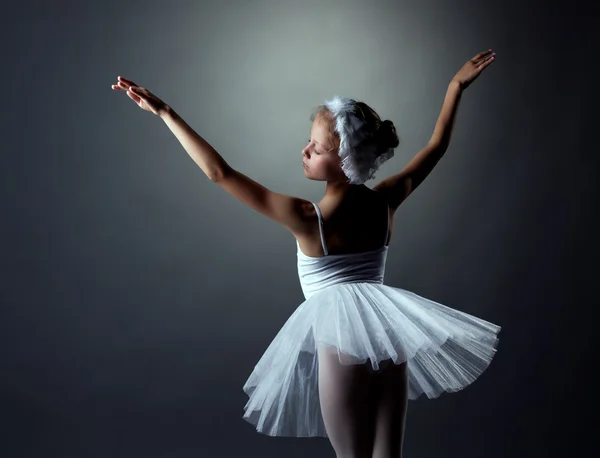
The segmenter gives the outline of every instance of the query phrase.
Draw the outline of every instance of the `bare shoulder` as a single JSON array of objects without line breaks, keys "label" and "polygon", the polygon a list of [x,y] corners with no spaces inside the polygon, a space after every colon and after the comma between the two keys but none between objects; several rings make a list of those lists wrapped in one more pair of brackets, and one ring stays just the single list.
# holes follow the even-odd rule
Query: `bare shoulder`
[{"label": "bare shoulder", "polygon": [[384,179],[373,188],[374,189],[386,195],[390,206],[394,211],[417,189],[430,173],[443,156],[447,148],[447,144],[440,142],[434,141],[429,143],[418,152],[400,172]]},{"label": "bare shoulder", "polygon": [[303,237],[310,234],[314,232],[315,220],[317,220],[317,215],[316,210],[312,202],[308,200],[300,198],[297,198],[298,211],[299,217],[298,227],[296,231],[293,231],[293,234],[298,238]]},{"label": "bare shoulder", "polygon": [[372,190],[378,192],[386,201],[390,209],[391,214],[394,214],[402,202],[407,198],[410,193],[411,182],[409,177],[398,174],[382,180],[372,188]]},{"label": "bare shoulder", "polygon": [[228,168],[213,180],[230,194],[249,207],[282,225],[295,235],[301,235],[309,231],[311,217],[314,213],[314,209],[310,201],[297,197],[280,193],[271,190],[242,173],[232,168]]}]

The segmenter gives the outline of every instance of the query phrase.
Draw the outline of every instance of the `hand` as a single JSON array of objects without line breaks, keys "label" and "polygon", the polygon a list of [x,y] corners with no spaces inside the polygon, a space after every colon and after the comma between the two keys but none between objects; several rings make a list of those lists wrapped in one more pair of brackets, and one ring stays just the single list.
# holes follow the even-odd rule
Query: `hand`
[{"label": "hand", "polygon": [[113,90],[125,91],[130,98],[141,108],[154,114],[160,116],[166,112],[169,108],[165,103],[146,89],[137,85],[131,81],[118,76],[118,84],[111,86]]},{"label": "hand", "polygon": [[453,78],[452,81],[457,81],[462,89],[465,89],[479,76],[481,72],[493,62],[495,57],[496,53],[491,50],[487,50],[478,54],[468,61],[458,72]]}]

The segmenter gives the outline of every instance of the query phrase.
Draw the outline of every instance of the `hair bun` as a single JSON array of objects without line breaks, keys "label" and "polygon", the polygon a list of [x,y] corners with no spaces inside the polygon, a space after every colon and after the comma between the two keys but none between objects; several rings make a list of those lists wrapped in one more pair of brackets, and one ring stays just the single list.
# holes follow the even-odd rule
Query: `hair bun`
[{"label": "hair bun", "polygon": [[399,144],[399,140],[396,131],[395,127],[392,121],[388,120],[384,120],[381,124],[378,130],[378,135],[380,139],[381,144],[387,148],[396,148]]}]

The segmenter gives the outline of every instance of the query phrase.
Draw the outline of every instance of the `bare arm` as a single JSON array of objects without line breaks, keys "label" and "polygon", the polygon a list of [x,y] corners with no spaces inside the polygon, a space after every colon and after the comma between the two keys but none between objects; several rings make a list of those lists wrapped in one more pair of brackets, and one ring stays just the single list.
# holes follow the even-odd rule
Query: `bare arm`
[{"label": "bare arm", "polygon": [[282,225],[296,235],[303,234],[306,224],[304,217],[307,201],[299,198],[274,192],[231,167],[215,149],[203,138],[198,134],[170,107],[166,107],[164,111],[160,116],[182,145],[189,155],[208,177],[241,202]]},{"label": "bare arm", "polygon": [[189,155],[210,180],[218,184],[225,190],[245,204],[257,211],[281,224],[292,232],[296,236],[304,233],[307,228],[306,208],[311,207],[311,203],[303,199],[274,192],[232,168],[210,144],[190,127],[173,109],[145,88],[137,86],[134,82],[118,76],[118,84],[112,85],[113,90],[125,92],[139,107],[160,117],[174,134]]},{"label": "bare arm", "polygon": [[178,140],[192,159],[211,181],[216,181],[222,170],[226,169],[228,165],[221,155],[202,137],[197,133],[169,106],[165,106],[165,110],[160,113],[161,118]]},{"label": "bare arm", "polygon": [[452,81],[448,87],[443,105],[432,135],[426,146],[419,151],[402,170],[401,172],[385,179],[372,188],[385,194],[392,209],[396,210],[405,199],[424,181],[445,153],[449,145],[462,92],[459,83]]},{"label": "bare arm", "polygon": [[425,147],[421,149],[399,173],[383,180],[373,188],[386,195],[390,206],[395,210],[427,177],[445,153],[449,145],[462,93],[494,59],[495,54],[489,50],[477,55],[468,61],[454,77],[449,84],[441,111],[430,139]]},{"label": "bare arm", "polygon": [[459,83],[455,81],[451,81],[448,87],[440,114],[438,118],[432,135],[425,148],[415,155],[411,161],[404,168],[402,173],[406,175],[410,175],[412,179],[412,189],[416,188],[426,177],[431,171],[444,154],[449,146],[461,97],[463,92]]},{"label": "bare arm", "polygon": [[452,132],[455,122],[456,116],[463,91],[460,85],[457,81],[451,81],[448,87],[440,114],[438,118],[432,135],[429,143],[439,145],[447,148],[450,142]]}]

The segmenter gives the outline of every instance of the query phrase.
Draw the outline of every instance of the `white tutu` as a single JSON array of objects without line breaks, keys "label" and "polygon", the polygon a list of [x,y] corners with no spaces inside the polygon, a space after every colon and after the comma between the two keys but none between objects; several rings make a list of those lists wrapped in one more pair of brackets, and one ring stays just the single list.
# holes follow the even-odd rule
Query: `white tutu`
[{"label": "white tutu", "polygon": [[322,228],[320,208],[314,203],[319,218],[322,244],[325,256],[311,257],[303,254],[298,244],[298,274],[306,300],[294,311],[261,357],[243,387],[249,398],[244,408],[244,419],[253,424],[258,432],[272,436],[288,436],[299,437],[318,436],[327,437],[320,406],[318,387],[318,347],[323,345],[335,349],[342,364],[368,364],[376,372],[381,362],[391,360],[397,365],[408,361],[409,399],[414,399],[423,394],[433,399],[443,392],[455,392],[472,383],[489,365],[496,351],[500,326],[440,304],[403,289],[383,284],[388,247],[360,253],[328,255]]},{"label": "white tutu", "polygon": [[433,399],[443,392],[455,392],[472,383],[489,365],[495,353],[498,341],[499,326],[419,296],[409,291],[377,283],[355,282],[331,286],[313,295],[299,306],[286,322],[258,362],[243,388],[249,397],[245,410],[244,418],[256,427],[257,431],[272,436],[292,436],[297,437],[318,436],[327,437],[323,423],[319,400],[317,346],[323,344],[337,348],[342,364],[358,364],[369,361],[373,370],[377,370],[381,361],[392,359],[396,365],[408,361],[409,377],[409,399],[414,399],[423,394]]}]

